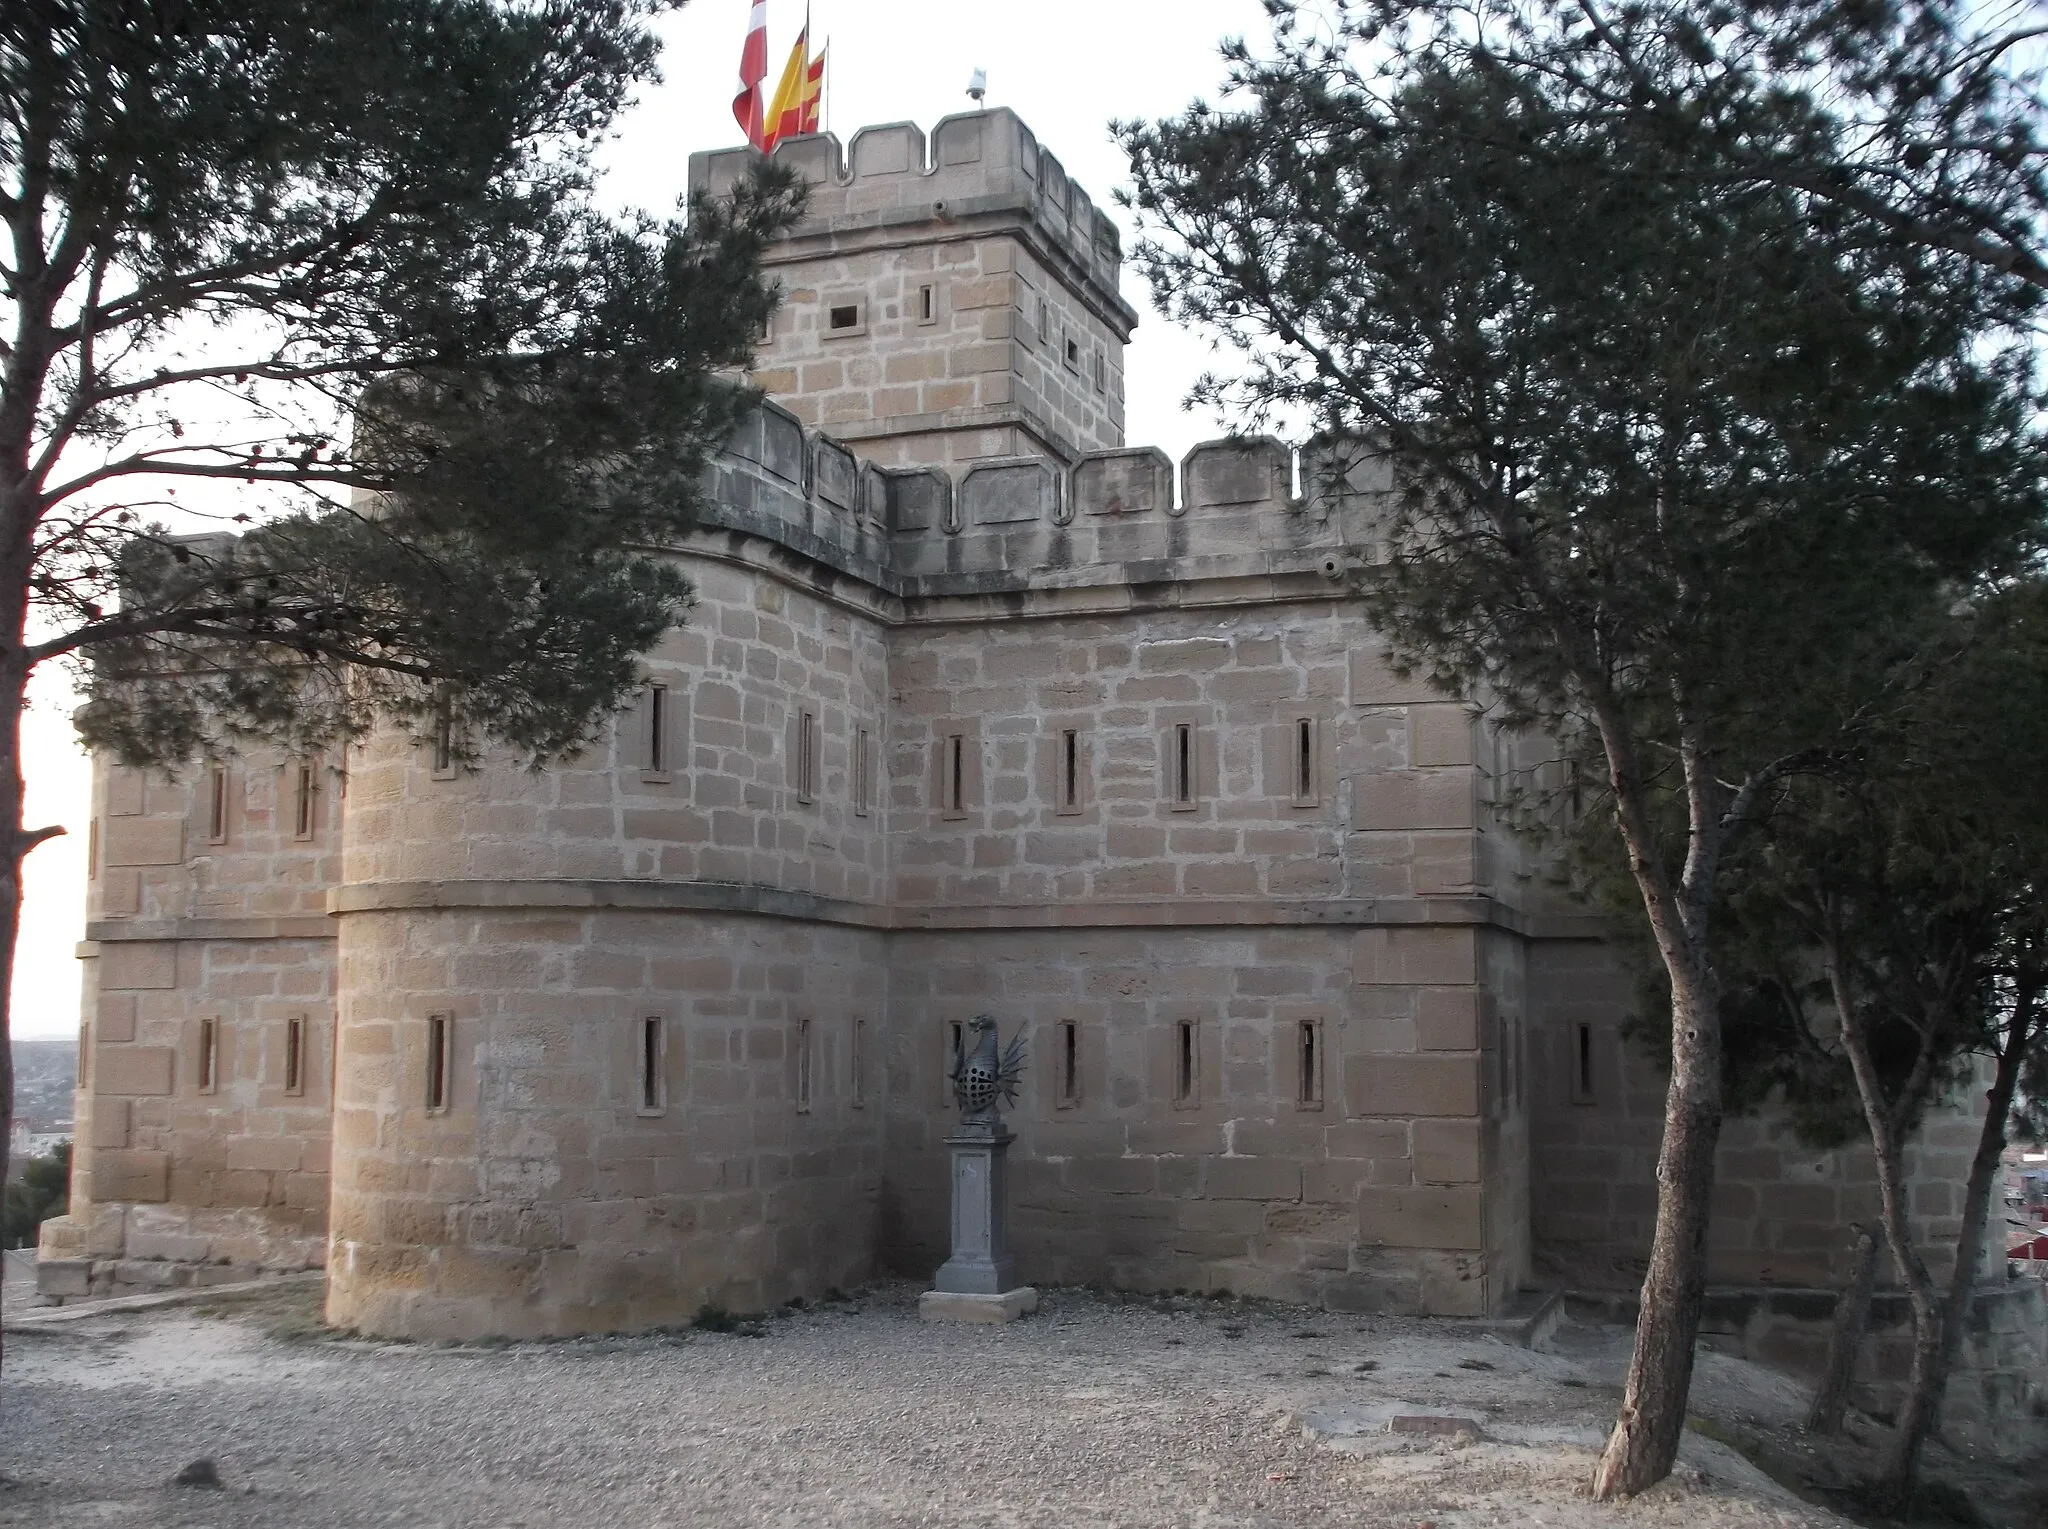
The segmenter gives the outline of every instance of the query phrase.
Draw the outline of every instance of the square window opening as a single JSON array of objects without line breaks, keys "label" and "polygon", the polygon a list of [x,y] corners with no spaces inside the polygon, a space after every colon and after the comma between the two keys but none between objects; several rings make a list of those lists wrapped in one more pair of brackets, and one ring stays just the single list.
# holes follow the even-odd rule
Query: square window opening
[{"label": "square window opening", "polygon": [[865,327],[864,303],[856,301],[849,303],[837,303],[829,305],[827,311],[827,335],[851,335],[861,333]]},{"label": "square window opening", "polygon": [[1080,347],[1078,342],[1070,337],[1066,337],[1064,344],[1064,362],[1067,370],[1079,372],[1080,356]]},{"label": "square window opening", "polygon": [[284,1092],[291,1096],[302,1096],[305,1092],[305,1053],[307,1018],[302,1015],[294,1015],[287,1020],[285,1038],[284,1071]]},{"label": "square window opening", "polygon": [[424,1101],[428,1113],[442,1113],[448,1110],[452,1093],[453,1027],[452,1014],[430,1014],[427,1023],[427,1047]]}]

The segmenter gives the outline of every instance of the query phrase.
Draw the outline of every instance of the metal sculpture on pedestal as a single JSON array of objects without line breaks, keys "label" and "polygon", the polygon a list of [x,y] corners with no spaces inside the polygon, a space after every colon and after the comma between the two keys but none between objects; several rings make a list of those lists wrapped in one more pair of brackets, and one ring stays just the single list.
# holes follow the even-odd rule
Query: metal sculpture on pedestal
[{"label": "metal sculpture on pedestal", "polygon": [[931,1320],[1004,1322],[1037,1308],[1036,1290],[1015,1284],[1015,1264],[1007,1247],[1007,1150],[1014,1137],[1001,1120],[1000,1103],[1014,1104],[1026,1052],[1021,1031],[1002,1049],[993,1017],[978,1014],[969,1022],[950,1075],[962,1119],[946,1140],[951,1153],[951,1255],[920,1302],[921,1314]]}]

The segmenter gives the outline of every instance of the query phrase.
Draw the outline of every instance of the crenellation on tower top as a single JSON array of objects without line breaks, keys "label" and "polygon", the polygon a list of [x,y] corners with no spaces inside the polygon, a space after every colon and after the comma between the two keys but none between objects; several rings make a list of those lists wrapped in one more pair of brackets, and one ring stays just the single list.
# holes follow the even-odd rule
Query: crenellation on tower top
[{"label": "crenellation on tower top", "polygon": [[[839,435],[866,458],[888,466],[954,465],[990,457],[1046,455],[1070,466],[1088,452],[1124,444],[1124,350],[1139,317],[1119,292],[1122,250],[1118,230],[1014,113],[999,108],[946,118],[928,136],[913,122],[863,127],[846,146],[830,133],[789,140],[773,150],[774,161],[800,171],[812,189],[806,215],[763,261],[784,292],[784,303],[759,354],[754,380],[811,426]],[[720,195],[759,162],[757,151],[743,147],[693,155],[690,188]]]}]

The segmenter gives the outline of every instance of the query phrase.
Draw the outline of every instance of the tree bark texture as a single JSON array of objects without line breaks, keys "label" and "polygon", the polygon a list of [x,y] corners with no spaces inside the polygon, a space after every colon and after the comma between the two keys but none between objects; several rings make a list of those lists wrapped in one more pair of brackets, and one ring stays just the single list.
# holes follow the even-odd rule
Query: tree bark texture
[{"label": "tree bark texture", "polygon": [[1954,1268],[1930,1335],[1917,1331],[1908,1391],[1882,1466],[1879,1487],[1882,1502],[1900,1508],[1910,1499],[1926,1439],[1932,1430],[1968,1324],[1980,1274],[1989,1212],[2007,1138],[2006,1130],[2032,1030],[2038,996],[2023,988],[1999,1042],[1993,1081],[1968,1179]]},{"label": "tree bark texture", "polygon": [[1722,1117],[1720,1086],[1720,1038],[1710,982],[1701,979],[1690,990],[1674,981],[1672,1071],[1657,1169],[1658,1214],[1620,1413],[1593,1477],[1593,1497],[1604,1500],[1638,1494],[1669,1474],[1682,1438],[1706,1285],[1706,1253],[1717,1141]]},{"label": "tree bark texture", "polygon": [[1880,1243],[1876,1227],[1863,1222],[1854,1227],[1854,1247],[1851,1279],[1839,1298],[1831,1331],[1825,1367],[1805,1421],[1807,1432],[1830,1436],[1841,1432],[1857,1357],[1867,1330],[1879,1261]]}]

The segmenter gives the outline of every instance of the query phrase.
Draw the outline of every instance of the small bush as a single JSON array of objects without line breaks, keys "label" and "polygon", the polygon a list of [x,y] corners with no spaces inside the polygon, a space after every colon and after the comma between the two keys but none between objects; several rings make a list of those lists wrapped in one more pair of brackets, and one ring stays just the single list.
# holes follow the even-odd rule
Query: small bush
[{"label": "small bush", "polygon": [[738,1319],[721,1307],[711,1304],[706,1304],[700,1308],[693,1325],[699,1330],[716,1333],[733,1333],[740,1325]]}]

